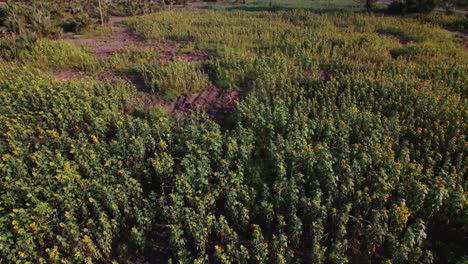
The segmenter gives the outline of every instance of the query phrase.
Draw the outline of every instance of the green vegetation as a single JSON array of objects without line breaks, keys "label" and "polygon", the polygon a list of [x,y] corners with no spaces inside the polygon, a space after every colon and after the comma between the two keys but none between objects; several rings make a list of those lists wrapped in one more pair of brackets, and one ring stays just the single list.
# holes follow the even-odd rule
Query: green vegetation
[{"label": "green vegetation", "polygon": [[422,21],[431,23],[448,29],[448,30],[462,32],[468,32],[468,16],[453,15],[449,15],[438,12],[439,13],[434,13],[427,15],[418,15],[420,16],[418,18]]},{"label": "green vegetation", "polygon": [[133,15],[149,13],[159,10],[162,5],[146,1],[134,1],[120,0],[116,1],[86,0],[48,0],[44,1],[30,0],[25,1],[7,1],[6,6],[0,6],[0,27],[3,26],[8,31],[23,34],[27,33],[42,36],[49,36],[58,37],[64,31],[78,33],[91,27],[99,23],[108,22],[110,15]]},{"label": "green vegetation", "polygon": [[48,70],[59,70],[76,69],[89,70],[97,67],[98,62],[97,58],[84,48],[78,48],[74,45],[68,42],[62,41],[55,41],[44,39],[36,42],[29,49],[20,51],[17,59],[25,63],[39,69]]},{"label": "green vegetation", "polygon": [[255,10],[260,10],[271,9],[275,10],[288,9],[312,9],[316,11],[329,11],[331,10],[336,11],[340,10],[355,11],[363,9],[363,4],[358,1],[350,0],[247,0],[245,5],[238,6],[232,7],[228,7],[228,9],[241,9],[254,11]]},{"label": "green vegetation", "polygon": [[[227,263],[463,263],[468,257],[464,229],[468,223],[466,165],[468,119],[466,98],[468,83],[468,53],[464,44],[441,26],[464,19],[443,15],[396,17],[377,14],[328,10],[324,13],[287,6],[270,11],[235,10],[243,5],[211,10],[177,10],[130,18],[125,23],[148,44],[158,45],[179,43],[168,60],[161,51],[128,47],[98,61],[91,52],[61,41],[42,39],[28,46],[16,46],[5,38],[15,56],[0,65],[0,262],[67,263],[84,262]],[[201,112],[173,115],[143,99],[156,94],[169,101],[179,95],[204,90],[211,83],[222,89],[241,90],[246,93],[231,114],[229,124],[222,127]],[[144,76],[146,88],[140,91],[126,81],[101,82],[88,79],[58,82],[40,71],[51,69],[110,70]],[[186,61],[177,57],[189,49],[209,52],[210,58],[198,61]],[[308,2],[292,1],[290,5],[313,5]],[[246,5],[265,6],[265,1]]]},{"label": "green vegetation", "polygon": [[437,7],[443,8],[448,12],[452,11],[454,8],[459,9],[466,9],[467,5],[466,1],[460,0],[394,0],[389,6],[389,11],[397,13],[428,13],[432,11]]},{"label": "green vegetation", "polygon": [[[19,67],[2,65],[0,69],[0,99],[2,103],[0,121],[1,130],[0,143],[1,160],[0,165],[1,176],[0,209],[0,261],[5,263],[30,261],[39,262],[55,262],[60,260],[79,261],[105,258],[123,242],[125,246],[141,243],[142,235],[150,222],[149,204],[143,196],[143,191],[135,176],[135,171],[128,172],[124,164],[138,158],[125,145],[137,143],[143,135],[141,130],[147,128],[147,124],[122,113],[131,100],[133,88],[123,84],[112,86],[108,84],[84,82],[61,83],[45,78],[39,72],[26,70]],[[129,140],[130,134],[135,136],[133,143]]]},{"label": "green vegetation", "polygon": [[173,99],[178,95],[197,92],[207,88],[208,84],[208,76],[198,69],[196,64],[182,60],[177,60],[173,62],[157,62],[159,61],[141,65],[140,71],[143,75],[146,88],[152,92],[158,92],[164,99]]}]

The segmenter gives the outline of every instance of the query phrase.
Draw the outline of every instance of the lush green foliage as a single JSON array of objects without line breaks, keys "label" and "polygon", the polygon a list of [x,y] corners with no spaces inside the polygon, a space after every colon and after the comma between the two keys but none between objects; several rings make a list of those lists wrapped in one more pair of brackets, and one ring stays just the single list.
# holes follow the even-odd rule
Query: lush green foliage
[{"label": "lush green foliage", "polygon": [[73,32],[77,33],[98,23],[107,22],[111,15],[134,15],[155,12],[161,8],[162,3],[150,1],[138,1],[116,0],[111,1],[97,0],[27,0],[25,1],[8,1],[6,5],[0,8],[0,27],[3,26],[6,31],[21,34],[25,34],[50,37],[57,37],[61,35],[62,31]]},{"label": "lush green foliage", "polygon": [[434,11],[434,13],[427,15],[422,15],[418,18],[423,21],[435,24],[453,31],[464,32],[468,32],[468,16],[453,15],[449,15],[439,12],[435,13]]},{"label": "lush green foliage", "polygon": [[58,27],[58,21],[61,17],[57,8],[49,1],[32,1],[24,3],[16,3],[10,0],[5,7],[2,7],[2,14],[0,17],[0,26],[4,26],[7,31],[23,35],[32,34],[36,34],[39,36],[51,36],[56,37],[60,35],[61,31]]},{"label": "lush green foliage", "polygon": [[143,195],[142,189],[133,176],[134,171],[127,171],[128,164],[138,163],[138,157],[127,148],[131,134],[136,142],[142,138],[140,134],[148,125],[123,114],[131,99],[133,88],[123,84],[115,86],[93,83],[59,83],[43,77],[36,71],[32,72],[15,66],[1,66],[0,73],[1,128],[0,141],[0,169],[1,173],[0,200],[0,262],[55,262],[59,260],[82,261],[109,257],[121,240],[135,244],[141,243],[142,235],[150,222],[149,203]]},{"label": "lush green foliage", "polygon": [[[246,3],[242,5],[224,7],[230,9],[237,9],[253,11],[270,10],[277,10],[300,9],[308,9],[316,11],[337,11],[342,10],[353,11],[362,10],[364,6],[363,3],[365,2],[350,0],[244,0],[246,1],[238,0],[225,0],[225,2],[237,3],[238,4],[244,2]],[[224,8],[222,6],[218,6],[214,5],[209,8]]]},{"label": "lush green foliage", "polygon": [[164,99],[173,99],[177,96],[188,93],[200,91],[208,87],[208,76],[199,69],[195,63],[182,60],[178,60],[170,62],[154,61],[141,64],[139,71],[143,76],[146,88],[149,92],[158,92]]},{"label": "lush green foliage", "polygon": [[201,65],[177,60],[163,63],[153,52],[122,51],[107,61],[112,69],[144,69],[147,79],[158,92],[178,87],[185,92],[199,90],[208,80],[219,86],[249,91],[232,115],[233,125],[223,129],[200,113],[180,117],[163,114],[160,108],[142,106],[135,90],[121,81],[113,84],[73,82],[59,83],[42,77],[40,73],[16,66],[3,66],[0,70],[0,213],[0,261],[70,262],[118,260],[140,250],[158,247],[168,248],[166,258],[183,263],[452,263],[466,261],[464,232],[468,218],[466,190],[467,111],[468,53],[448,32],[433,24],[420,23],[420,19],[346,13],[319,14],[307,11],[290,10],[277,12],[205,11],[168,11],[132,19],[128,22],[137,34],[150,41],[176,41],[188,43],[195,49],[209,50],[214,57]]},{"label": "lush green foliage", "polygon": [[79,48],[69,42],[63,41],[54,41],[45,39],[41,39],[36,42],[28,49],[20,51],[17,59],[24,63],[40,69],[49,70],[58,70],[77,69],[88,70],[97,67],[98,62],[97,58],[84,48]]}]

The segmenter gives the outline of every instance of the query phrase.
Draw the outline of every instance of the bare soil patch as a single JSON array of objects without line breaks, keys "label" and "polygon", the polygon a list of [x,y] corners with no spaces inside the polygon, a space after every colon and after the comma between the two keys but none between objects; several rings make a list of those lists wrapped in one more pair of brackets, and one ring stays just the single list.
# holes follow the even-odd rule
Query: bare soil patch
[{"label": "bare soil patch", "polygon": [[[152,49],[162,52],[162,58],[168,60],[180,59],[188,61],[199,60],[205,60],[211,58],[210,54],[204,50],[193,50],[181,55],[177,55],[179,50],[187,44],[185,43],[170,41],[163,41],[155,43],[150,43],[143,40],[134,34],[130,27],[126,26],[121,27],[114,27],[112,32],[107,32],[84,38],[79,38],[75,39],[68,36],[64,40],[71,42],[78,46],[88,46],[94,54],[101,58],[106,58],[110,56],[114,53],[125,48],[131,47],[137,50],[148,50]],[[111,18],[111,23],[115,24],[125,19],[121,17]]]},{"label": "bare soil patch", "polygon": [[331,77],[328,71],[324,70],[320,70],[318,74],[318,79],[322,81],[328,81],[332,78]]},{"label": "bare soil patch", "polygon": [[68,38],[64,39],[73,43],[78,46],[88,46],[97,56],[102,58],[107,57],[111,55],[118,50],[130,46],[136,46],[140,48],[148,47],[142,41],[138,39],[129,27],[122,27],[117,29],[113,32],[98,35],[87,38],[82,38],[76,39]]},{"label": "bare soil patch", "polygon": [[159,100],[153,100],[149,99],[147,103],[163,106],[166,108],[169,113],[184,114],[193,111],[202,110],[207,113],[208,116],[220,124],[223,124],[226,118],[236,105],[238,100],[240,100],[244,95],[243,91],[235,90],[227,90],[221,89],[211,86],[206,90],[181,96],[170,102],[167,102]]},{"label": "bare soil patch", "polygon": [[92,36],[84,38],[72,38],[70,35],[65,37],[64,40],[71,42],[78,46],[88,46],[97,56],[101,58],[105,58],[111,55],[115,52],[126,47],[134,47],[138,49],[148,49],[155,48],[155,44],[150,44],[144,41],[135,34],[134,33],[129,26],[115,26],[117,24],[125,19],[125,17],[111,17],[109,21],[112,30],[107,32],[98,33]]},{"label": "bare soil patch", "polygon": [[[92,52],[102,59],[106,59],[116,52],[124,48],[132,47],[137,50],[152,49],[160,51],[162,55],[162,59],[171,60],[183,60],[190,61],[207,60],[212,57],[206,50],[192,50],[182,54],[179,53],[180,49],[186,45],[186,43],[167,41],[156,43],[148,43],[137,37],[128,26],[122,26],[120,27],[113,27],[113,31],[101,33],[87,38],[74,39],[69,37],[64,39],[73,43],[78,46],[88,46]],[[210,85],[206,90],[181,96],[172,101],[168,102],[158,99],[156,95],[149,95],[145,98],[144,103],[150,105],[159,105],[165,107],[169,113],[184,114],[192,111],[203,110],[212,119],[222,125],[225,121],[228,115],[236,105],[236,103],[243,95],[242,91],[234,90],[223,90]],[[126,80],[134,85],[138,88],[144,88],[144,82],[142,76],[117,73],[110,70],[107,70],[93,75],[95,79],[108,82],[114,82],[118,79],[122,79]],[[64,80],[74,78],[78,76],[87,76],[84,72],[77,70],[72,70],[68,71],[54,72],[52,74],[57,80]],[[114,25],[125,19],[121,17],[110,18],[110,24]],[[328,74],[324,73],[323,79],[329,79]]]},{"label": "bare soil patch", "polygon": [[112,25],[113,26],[114,26],[118,23],[126,19],[128,17],[113,16],[115,17],[110,17],[108,23]]}]

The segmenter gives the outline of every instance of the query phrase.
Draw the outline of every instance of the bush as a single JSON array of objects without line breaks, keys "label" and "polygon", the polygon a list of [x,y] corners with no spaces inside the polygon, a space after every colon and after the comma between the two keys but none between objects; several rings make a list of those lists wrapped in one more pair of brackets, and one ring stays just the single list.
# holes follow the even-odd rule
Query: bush
[{"label": "bush", "polygon": [[29,46],[31,47],[29,49],[21,50],[18,55],[18,60],[26,64],[45,70],[66,70],[73,69],[88,70],[94,68],[98,63],[98,59],[83,47],[77,47],[73,44],[65,41],[61,41],[42,39]]},{"label": "bush", "polygon": [[149,1],[139,0],[135,1],[123,0],[116,0],[109,6],[111,15],[122,16],[141,15],[151,13],[158,11],[162,8],[161,4],[156,1]]},{"label": "bush", "polygon": [[405,2],[401,0],[395,0],[397,1],[393,1],[388,7],[388,9],[391,13],[395,14],[399,14],[404,12],[405,10]]},{"label": "bush", "polygon": [[[16,2],[11,1],[2,9],[0,9],[0,25],[6,26],[7,31],[22,34],[26,31],[30,31],[42,37],[56,37],[60,36],[62,30],[69,32],[79,32],[83,29],[97,23],[107,22],[111,14],[126,15],[143,14],[159,10],[160,5],[151,1],[119,1],[115,2],[111,1],[102,1],[100,10],[98,0],[86,0],[82,1],[74,0],[68,0],[64,1],[56,0],[47,0],[43,1],[27,0],[28,1]],[[103,17],[101,22],[101,9]]]},{"label": "bush", "polygon": [[20,53],[24,50],[30,49],[35,42],[36,42],[37,38],[33,33],[27,33],[29,34],[15,35],[7,35],[0,38],[0,57],[7,61],[12,61],[18,57]]},{"label": "bush", "polygon": [[5,27],[7,31],[19,34],[34,34],[43,37],[51,37],[56,38],[60,36],[62,32],[58,26],[58,22],[62,14],[57,7],[46,1],[32,1],[30,2],[21,2],[17,3],[13,2],[8,2],[4,9],[1,22]]},{"label": "bush", "polygon": [[436,7],[437,1],[438,0],[399,0],[392,2],[389,6],[389,11],[393,13],[427,13],[431,11]]},{"label": "bush", "polygon": [[459,15],[453,15],[447,14],[440,12],[433,12],[435,13],[427,14],[423,14],[418,18],[422,20],[422,21],[431,23],[435,25],[440,26],[452,31],[464,32],[468,32],[468,15],[463,16]]},{"label": "bush", "polygon": [[78,14],[68,19],[63,21],[60,25],[61,28],[66,32],[74,32],[78,33],[82,32],[82,30],[87,28],[96,23],[95,22],[95,21],[86,14]]}]

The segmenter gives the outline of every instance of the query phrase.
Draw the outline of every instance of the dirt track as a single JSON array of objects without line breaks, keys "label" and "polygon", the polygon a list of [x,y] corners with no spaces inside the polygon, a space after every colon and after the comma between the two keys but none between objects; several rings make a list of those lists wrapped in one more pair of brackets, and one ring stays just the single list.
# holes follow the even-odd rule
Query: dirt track
[{"label": "dirt track", "polygon": [[[184,44],[172,42],[148,43],[139,38],[126,26],[115,26],[125,18],[119,17],[113,17],[109,22],[112,26],[112,31],[100,33],[86,38],[81,38],[75,39],[67,36],[65,40],[73,43],[78,46],[88,46],[102,61],[109,57],[114,53],[124,48],[129,48],[137,50],[144,50],[151,49],[158,50],[162,54],[161,59],[166,60],[183,60],[190,61],[207,60],[211,58],[210,54],[206,51],[202,50],[192,50],[182,54],[177,54],[177,52]],[[203,110],[214,120],[220,124],[224,123],[227,116],[235,106],[236,102],[243,96],[242,92],[235,90],[227,90],[219,89],[211,84],[203,91],[183,95],[170,102],[157,99],[150,99],[155,95],[149,95],[144,101],[145,104],[163,106],[169,113],[182,114],[192,111]],[[124,79],[132,83],[138,88],[144,88],[144,82],[142,76],[128,75],[128,76],[113,72],[109,70],[105,70],[94,77],[99,80],[112,82],[119,78]],[[51,73],[59,80],[65,80],[74,78],[87,77],[84,72],[77,70],[68,70]]]}]

